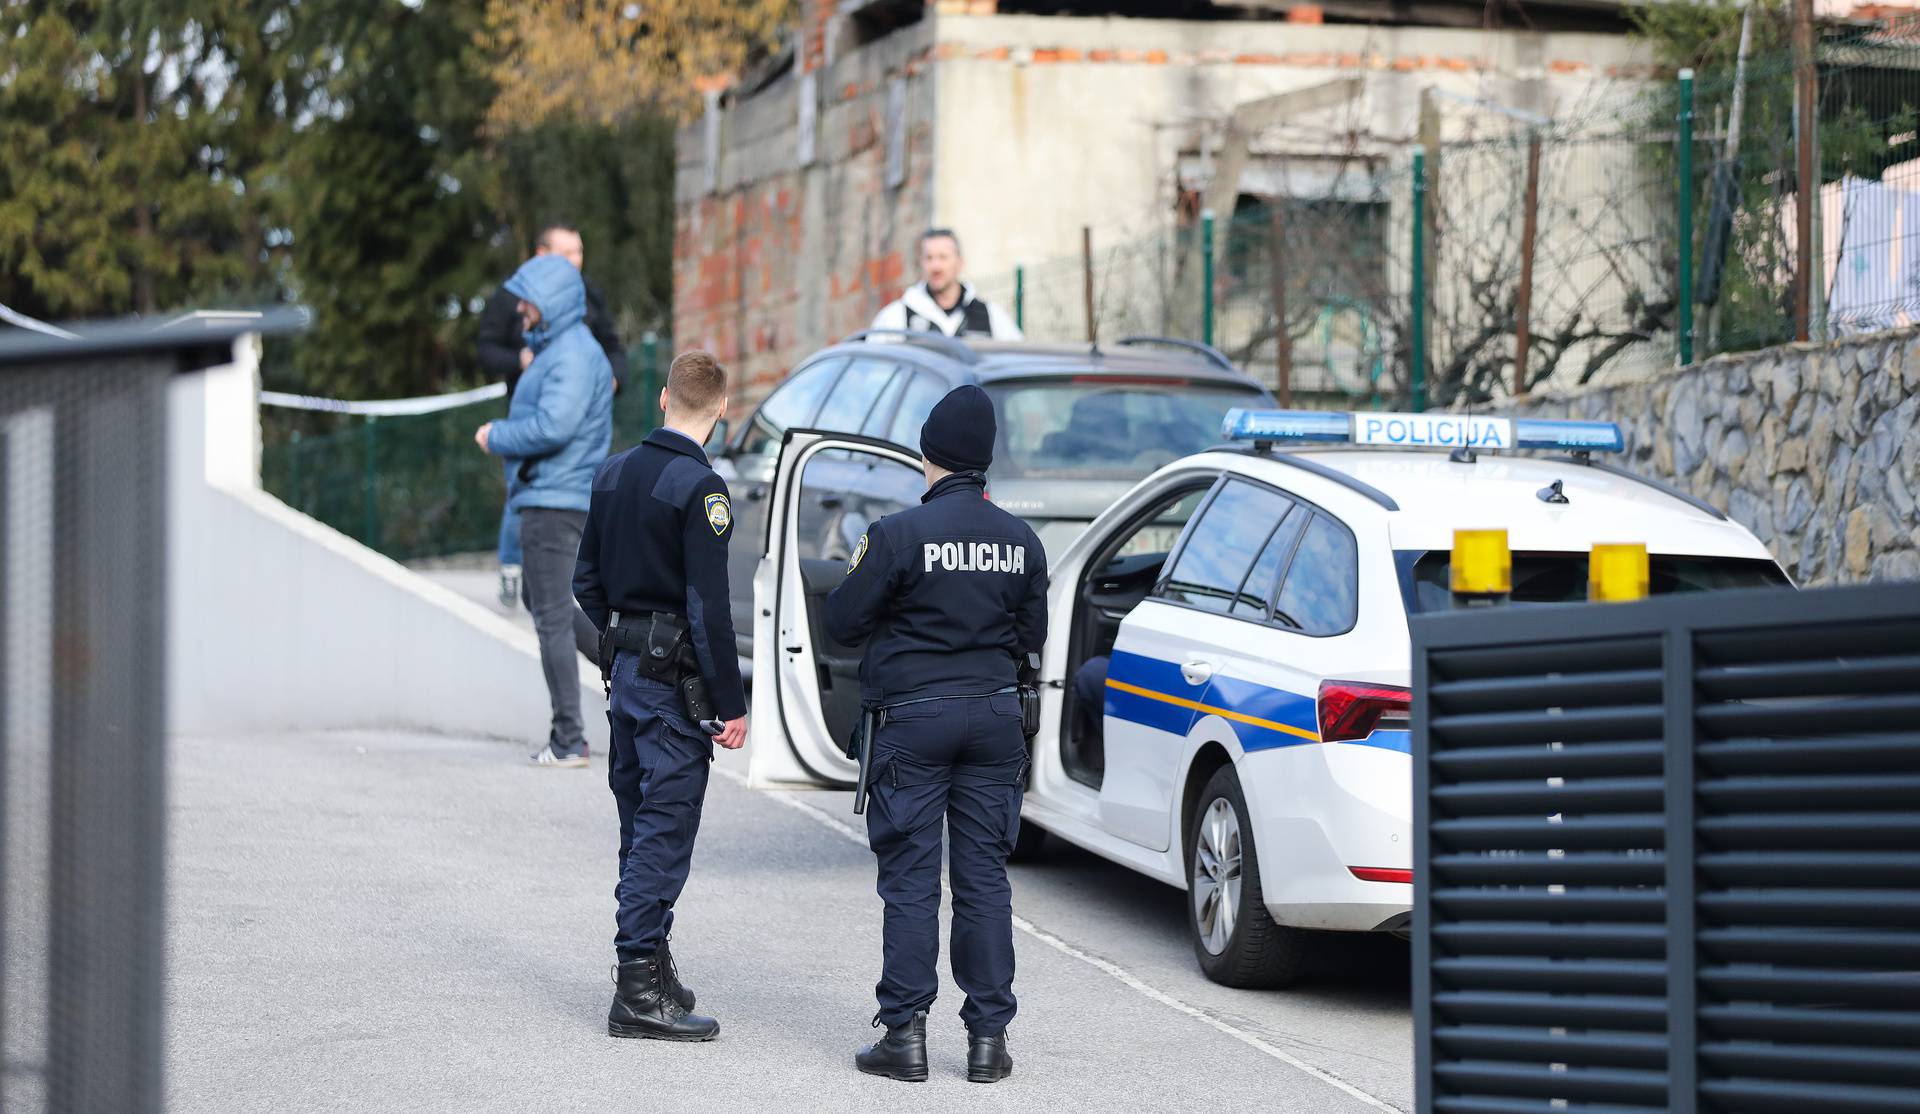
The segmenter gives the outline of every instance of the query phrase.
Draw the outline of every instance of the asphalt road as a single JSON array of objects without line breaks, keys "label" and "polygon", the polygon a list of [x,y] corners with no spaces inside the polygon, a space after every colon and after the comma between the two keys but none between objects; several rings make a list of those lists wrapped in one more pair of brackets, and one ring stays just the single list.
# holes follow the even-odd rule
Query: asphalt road
[{"label": "asphalt road", "polygon": [[507,743],[386,732],[174,741],[171,775],[167,1081],[170,1111],[894,1110],[945,1107],[1069,1110],[1217,1108],[1333,1112],[1412,1108],[1406,948],[1380,940],[1331,948],[1328,973],[1288,992],[1235,992],[1206,982],[1187,951],[1181,894],[1058,844],[1044,862],[1015,868],[1020,1014],[1010,1032],[1017,1074],[993,1087],[966,1084],[958,992],[948,978],[930,1024],[933,1079],[918,1086],[857,1075],[850,1054],[869,1039],[881,923],[871,855],[854,837],[845,794],[753,793],[737,783],[738,755],[720,761],[674,943],[685,978],[724,1026],[719,1040],[701,1046],[613,1040],[604,1035],[617,832],[599,758],[590,772],[530,769]]}]

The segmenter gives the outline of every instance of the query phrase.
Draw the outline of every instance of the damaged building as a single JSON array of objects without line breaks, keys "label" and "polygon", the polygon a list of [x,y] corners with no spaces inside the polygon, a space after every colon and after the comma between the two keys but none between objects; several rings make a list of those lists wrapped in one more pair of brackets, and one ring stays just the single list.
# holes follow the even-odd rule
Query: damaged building
[{"label": "damaged building", "polygon": [[1133,241],[1149,230],[1193,224],[1203,208],[1228,214],[1252,201],[1304,196],[1351,206],[1357,227],[1395,228],[1374,185],[1417,145],[1469,135],[1492,119],[1563,114],[1650,76],[1645,50],[1629,39],[1621,5],[1603,0],[1554,0],[1524,6],[1427,0],[802,0],[799,25],[785,47],[709,97],[703,117],[680,132],[677,163],[674,331],[677,344],[709,347],[745,376],[744,398],[757,398],[811,350],[865,326],[879,307],[915,280],[916,236],[932,225],[955,228],[964,242],[968,278],[995,300],[1010,301],[1015,267],[1025,267],[1030,335],[1062,340],[1080,337],[1080,315],[1042,308],[1079,305],[1079,268],[1047,265],[1080,257],[1085,228],[1099,244]]}]

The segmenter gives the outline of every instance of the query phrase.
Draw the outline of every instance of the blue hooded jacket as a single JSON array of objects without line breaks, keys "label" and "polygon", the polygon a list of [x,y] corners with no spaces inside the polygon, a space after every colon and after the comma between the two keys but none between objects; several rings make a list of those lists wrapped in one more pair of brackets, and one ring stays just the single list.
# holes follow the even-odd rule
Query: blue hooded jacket
[{"label": "blue hooded jacket", "polygon": [[509,505],[516,509],[532,507],[587,511],[593,478],[610,447],[612,418],[612,370],[602,349],[585,323],[585,287],[578,270],[558,255],[540,255],[525,262],[505,284],[507,290],[541,310],[541,325],[525,335],[525,343],[536,354],[516,386],[506,420],[494,422],[489,433],[489,452],[505,458]]}]

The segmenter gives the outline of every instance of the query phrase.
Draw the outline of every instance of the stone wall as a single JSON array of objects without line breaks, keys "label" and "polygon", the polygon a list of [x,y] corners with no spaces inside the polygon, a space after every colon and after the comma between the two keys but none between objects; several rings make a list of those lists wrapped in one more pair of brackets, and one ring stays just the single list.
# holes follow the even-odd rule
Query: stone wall
[{"label": "stone wall", "polygon": [[1512,409],[1516,416],[1614,420],[1623,427],[1629,448],[1626,464],[1637,472],[1676,484],[1726,511],[1757,534],[1800,585],[1920,578],[1920,328],[1856,336],[1825,345],[1802,344],[1714,358],[1702,364],[1629,382],[1535,395]]}]

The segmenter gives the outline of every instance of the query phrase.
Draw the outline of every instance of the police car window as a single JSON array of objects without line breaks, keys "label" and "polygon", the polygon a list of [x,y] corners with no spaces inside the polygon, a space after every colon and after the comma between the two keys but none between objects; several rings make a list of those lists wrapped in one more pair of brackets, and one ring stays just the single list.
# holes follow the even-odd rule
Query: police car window
[{"label": "police car window", "polygon": [[823,361],[800,370],[779,386],[754,415],[748,432],[742,443],[741,452],[746,455],[769,455],[776,452],[786,429],[809,426],[823,396],[846,361],[842,359]]},{"label": "police car window", "polygon": [[918,451],[920,430],[934,405],[947,393],[947,386],[939,379],[919,372],[908,385],[885,439]]},{"label": "police car window", "polygon": [[917,505],[926,488],[921,470],[861,449],[827,449],[810,456],[800,475],[798,498],[794,506],[799,559],[844,562],[849,561],[859,539],[877,518]]},{"label": "police car window", "polygon": [[864,436],[884,438],[890,426],[894,411],[907,383],[912,379],[914,373],[901,368],[894,373],[867,416],[859,431]]},{"label": "police car window", "polygon": [[1357,547],[1352,534],[1323,515],[1315,515],[1305,532],[1286,571],[1284,583],[1274,608],[1274,619],[1310,635],[1334,635],[1352,628],[1356,617],[1358,588]]},{"label": "police car window", "polygon": [[813,424],[817,428],[838,432],[856,432],[861,428],[896,366],[892,363],[866,358],[856,358],[834,386]]},{"label": "police car window", "polygon": [[1235,616],[1264,619],[1268,613],[1268,604],[1311,514],[1303,508],[1294,506],[1276,527],[1257,557],[1230,611]]},{"label": "police car window", "polygon": [[1245,483],[1230,482],[1217,494],[1194,527],[1158,594],[1168,600],[1224,613],[1232,606],[1257,554],[1291,506],[1290,501],[1270,490]]}]

